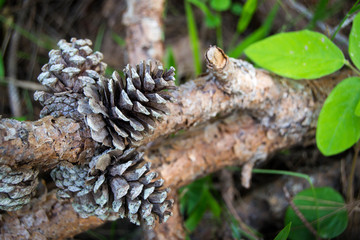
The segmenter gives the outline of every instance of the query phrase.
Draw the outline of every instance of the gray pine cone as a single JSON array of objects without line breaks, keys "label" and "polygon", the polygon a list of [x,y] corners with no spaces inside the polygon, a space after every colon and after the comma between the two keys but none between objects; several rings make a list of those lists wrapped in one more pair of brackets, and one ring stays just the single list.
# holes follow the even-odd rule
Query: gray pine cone
[{"label": "gray pine cone", "polygon": [[96,84],[88,84],[84,89],[84,93],[87,98],[80,101],[78,111],[86,116],[86,122],[91,130],[92,138],[96,141],[102,143],[106,146],[113,147],[122,150],[131,142],[133,145],[137,145],[137,141],[142,140],[144,136],[152,132],[156,125],[156,120],[162,117],[169,112],[166,104],[172,100],[171,93],[165,90],[175,88],[174,79],[174,73],[175,69],[172,67],[168,70],[164,70],[160,63],[148,60],[142,62],[132,69],[128,64],[124,70],[125,80],[122,79],[117,72],[113,73],[112,78],[108,79],[101,76]]},{"label": "gray pine cone", "polygon": [[166,221],[171,214],[169,210],[173,204],[173,200],[166,200],[169,189],[163,189],[163,180],[158,178],[158,174],[150,171],[150,163],[145,162],[141,154],[132,148],[124,151],[118,150],[108,150],[92,159],[88,166],[60,166],[52,171],[51,175],[55,182],[56,186],[60,188],[58,192],[58,197],[63,198],[74,198],[73,203],[74,210],[79,213],[81,217],[86,217],[94,215],[102,219],[115,220],[113,219],[128,217],[131,222],[139,225],[142,219],[147,226],[153,226],[157,217],[160,222]]},{"label": "gray pine cone", "polygon": [[[77,93],[81,94],[84,86],[89,83],[94,83],[100,76],[105,74],[106,64],[102,62],[103,56],[101,52],[94,52],[91,48],[92,42],[88,39],[78,39],[72,38],[70,43],[63,40],[58,41],[59,50],[51,50],[49,53],[49,62],[42,67],[42,72],[38,77],[39,82],[48,88],[51,93],[46,93],[42,91],[37,91],[35,94],[35,99],[39,101],[45,108],[41,111],[41,116],[49,115],[58,116],[63,115],[73,117],[82,115],[75,113],[77,106],[77,98],[84,96],[75,94]],[[67,93],[60,96],[52,93]],[[60,105],[64,106],[66,108],[64,111]]]},{"label": "gray pine cone", "polygon": [[67,116],[72,117],[70,118],[79,120],[83,118],[82,114],[77,111],[78,104],[78,100],[82,98],[82,94],[76,93],[65,92],[55,93],[49,93],[42,91],[37,91],[34,95],[34,100],[41,102],[44,107],[40,113],[40,118],[50,115],[54,117]]},{"label": "gray pine cone", "polygon": [[0,165],[0,209],[7,211],[14,211],[18,210],[30,202],[32,196],[38,184],[38,180],[37,178],[39,171],[37,170],[21,168],[13,170],[9,166],[5,165]]}]

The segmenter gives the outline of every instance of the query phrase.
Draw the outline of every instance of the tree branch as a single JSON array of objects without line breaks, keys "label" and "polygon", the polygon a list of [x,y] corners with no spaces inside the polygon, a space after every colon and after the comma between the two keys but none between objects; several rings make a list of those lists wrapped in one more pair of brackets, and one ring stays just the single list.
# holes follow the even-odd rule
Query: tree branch
[{"label": "tree branch", "polygon": [[147,1],[145,0],[127,0],[127,10],[123,17],[123,23],[126,27],[126,44],[130,64],[138,64],[141,60],[152,59],[161,60],[164,55],[164,49],[162,33],[163,33],[162,28],[163,27],[162,16],[164,5],[164,0]]},{"label": "tree branch", "polygon": [[[171,186],[173,191],[199,177],[227,166],[245,164],[244,169],[250,170],[257,161],[262,161],[277,150],[301,143],[306,138],[313,139],[315,126],[320,107],[326,95],[337,82],[349,75],[349,71],[343,71],[312,83],[278,78],[262,70],[256,70],[248,63],[223,56],[226,61],[218,61],[222,55],[215,48],[212,53],[208,52],[209,74],[181,86],[174,94],[175,102],[169,105],[170,114],[155,130],[153,135],[144,140],[142,144],[158,139],[148,146],[146,157],[161,174],[165,181],[165,186]],[[93,155],[97,145],[91,139],[88,131],[83,124],[70,119],[46,117],[35,122],[19,122],[15,120],[0,119],[0,163],[13,166],[26,164],[43,169],[51,168],[62,160],[81,163]],[[93,218],[81,219],[73,210],[69,203],[60,203],[50,194],[39,207],[48,220],[42,223],[41,228],[52,229],[51,233],[44,231],[43,236],[54,238],[70,237],[91,227],[99,226],[102,222]],[[23,225],[22,221],[17,221],[25,212],[19,212],[3,215],[4,222],[1,231],[2,236],[12,236],[12,229],[19,228]],[[184,134],[178,133],[175,137],[162,141],[158,138],[195,125],[199,126]],[[243,174],[243,185],[249,186],[251,174],[246,170]],[[36,211],[28,211],[26,219],[37,219]],[[58,208],[46,208],[52,201]],[[30,235],[35,234],[33,227],[27,229]],[[71,213],[71,222],[66,216]],[[36,201],[30,207],[38,206]],[[59,225],[68,227],[53,227]]]},{"label": "tree branch", "polygon": [[84,123],[73,120],[65,117],[55,118],[48,116],[34,122],[26,121],[22,122],[12,119],[0,119],[0,164],[5,164],[9,166],[18,166],[25,165],[40,168],[44,171],[52,168],[61,161],[64,160],[75,163],[80,163],[93,156],[97,145],[91,138],[90,134]]},{"label": "tree branch", "polygon": [[[169,105],[170,113],[156,128],[153,134],[143,140],[140,144],[145,144],[162,136],[166,136],[181,129],[186,129],[204,122],[218,115],[225,115],[237,109],[243,109],[258,121],[260,125],[291,138],[301,138],[316,122],[317,114],[324,98],[321,94],[326,95],[335,84],[349,75],[350,71],[343,71],[320,79],[317,87],[315,83],[310,83],[306,81],[296,81],[275,77],[260,69],[255,69],[249,64],[243,61],[229,58],[225,69],[211,69],[209,74],[189,82],[181,86],[173,93],[175,101]],[[94,147],[96,143],[91,140],[88,129],[82,123],[69,119],[48,117],[34,122],[23,122],[7,119],[0,119],[0,163],[12,166],[27,164],[36,167],[46,167],[63,160],[74,163],[83,161],[85,157],[91,157],[94,152]],[[230,95],[218,87],[223,83],[217,80],[225,77],[229,80],[226,87],[237,92]]]}]

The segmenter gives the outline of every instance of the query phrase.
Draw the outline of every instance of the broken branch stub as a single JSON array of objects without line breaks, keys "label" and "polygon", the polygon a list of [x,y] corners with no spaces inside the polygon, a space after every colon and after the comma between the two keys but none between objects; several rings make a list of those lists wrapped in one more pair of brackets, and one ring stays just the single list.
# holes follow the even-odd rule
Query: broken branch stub
[{"label": "broken branch stub", "polygon": [[[214,46],[210,46],[205,54],[205,58],[207,61],[207,65],[209,72],[213,74],[216,78],[219,87],[225,92],[229,94],[240,94],[238,93],[246,94],[250,93],[251,88],[243,88],[246,87],[254,87],[255,89],[256,78],[255,76],[256,72],[253,66],[247,62],[237,59],[229,58],[224,52],[221,48]],[[239,70],[241,71],[240,74],[243,76],[239,76]]]}]

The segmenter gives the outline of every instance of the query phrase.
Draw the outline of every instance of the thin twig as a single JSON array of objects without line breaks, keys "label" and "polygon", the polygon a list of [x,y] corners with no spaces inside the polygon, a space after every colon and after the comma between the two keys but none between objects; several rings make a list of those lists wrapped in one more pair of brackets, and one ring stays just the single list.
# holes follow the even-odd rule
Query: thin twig
[{"label": "thin twig", "polygon": [[33,82],[24,80],[15,79],[8,77],[6,77],[2,79],[0,77],[0,84],[9,84],[10,80],[14,85],[14,86],[25,89],[35,91],[45,91],[46,89],[44,86],[38,83]]},{"label": "thin twig", "polygon": [[347,195],[348,202],[353,202],[354,198],[353,183],[355,174],[356,164],[356,163],[358,156],[360,145],[360,141],[358,141],[355,146],[354,150],[354,154],[352,162],[350,174],[348,179],[347,192],[346,197]]},{"label": "thin twig", "polygon": [[346,190],[347,182],[346,175],[345,160],[343,157],[340,161],[340,172],[341,176],[340,180],[341,178],[342,190],[343,194],[346,194]]},{"label": "thin twig", "polygon": [[[298,12],[302,14],[303,16],[309,20],[311,20],[313,17],[313,13],[312,13],[303,5],[293,0],[288,0],[289,6],[294,9]],[[316,24],[321,30],[323,33],[329,32],[331,36],[336,30],[338,26],[336,26],[333,28],[320,21],[317,21]],[[348,38],[343,35],[339,33],[335,37],[335,39],[343,44],[347,47],[348,45]],[[349,24],[348,21],[347,24]]]},{"label": "thin twig", "polygon": [[[18,117],[22,115],[21,104],[20,96],[17,88],[13,81],[13,79],[15,79],[17,75],[17,52],[20,39],[20,34],[19,32],[15,30],[13,34],[12,39],[10,43],[9,55],[8,60],[8,76],[10,77],[8,85],[9,100],[12,113],[13,116]],[[25,17],[28,7],[30,1],[26,0],[24,0],[22,10],[18,18],[17,23],[18,26],[21,26],[24,21]]]},{"label": "thin twig", "polygon": [[303,223],[308,230],[319,240],[320,238],[317,233],[317,232],[313,227],[307,220],[294,203],[292,198],[287,188],[284,185],[283,189],[285,196],[285,197],[289,203],[291,207],[294,211],[295,213]]},{"label": "thin twig", "polygon": [[258,238],[251,230],[247,225],[241,218],[238,214],[235,208],[232,203],[231,199],[230,198],[229,199],[230,195],[223,195],[223,198],[228,209],[233,216],[239,224],[241,229],[247,234],[253,238],[255,239],[259,239]]}]

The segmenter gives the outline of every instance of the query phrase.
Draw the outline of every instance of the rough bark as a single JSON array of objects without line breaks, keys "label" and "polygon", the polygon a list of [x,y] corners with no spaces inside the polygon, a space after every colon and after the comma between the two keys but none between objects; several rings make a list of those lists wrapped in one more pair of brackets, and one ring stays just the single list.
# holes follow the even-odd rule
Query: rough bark
[{"label": "rough bark", "polygon": [[96,143],[91,138],[89,131],[85,128],[85,124],[65,117],[55,118],[48,116],[34,122],[22,122],[12,119],[0,119],[0,164],[5,164],[11,166],[19,166],[24,165],[31,166],[45,170],[52,168],[61,161],[64,160],[71,162],[81,163],[86,159],[93,156],[96,147]]},{"label": "rough bark", "polygon": [[23,210],[7,214],[2,214],[0,223],[1,227],[1,232],[0,239],[37,239],[41,240],[46,239],[64,239],[79,233],[103,224],[103,221],[95,217],[91,217],[84,219],[79,217],[77,213],[73,209],[72,205],[68,202],[62,202],[57,199],[54,192],[50,192],[44,199],[34,200],[30,206]]},{"label": "rough bark", "polygon": [[[249,63],[229,58],[214,48],[208,55],[210,73],[203,77],[189,82],[181,87],[174,94],[176,101],[170,105],[170,115],[156,128],[152,137],[145,139],[144,143],[159,139],[148,146],[146,157],[157,169],[165,180],[165,184],[172,187],[173,191],[199,177],[230,165],[244,165],[243,182],[245,186],[249,185],[251,175],[250,170],[257,161],[264,160],[277,150],[301,143],[306,139],[313,139],[316,121],[320,107],[326,95],[337,82],[350,74],[347,70],[310,84],[306,81],[293,81],[272,76],[265,71],[254,69]],[[90,140],[88,131],[81,124],[69,119],[48,117],[38,121],[21,123],[14,120],[4,119],[0,120],[0,148],[1,162],[14,166],[28,163],[34,167],[49,168],[63,160],[74,162],[83,161],[94,153],[95,143]],[[89,228],[100,225],[102,221],[91,219],[80,219],[68,203],[61,203],[49,195],[41,205],[34,203],[31,207],[38,206],[48,219],[40,225],[45,229],[51,229],[51,233],[44,230],[43,236],[53,238],[70,237]],[[23,224],[19,219],[25,211],[20,212],[3,214],[4,224],[1,229],[1,234],[15,240],[14,229],[21,229]],[[186,129],[195,125],[199,126],[184,134],[179,133],[166,141],[161,141],[160,137],[174,133],[180,129]],[[36,211],[26,211],[28,221],[37,219]],[[28,228],[29,235],[35,234],[34,228]],[[46,208],[51,202],[58,207]],[[68,221],[67,214],[71,214],[72,220]],[[182,231],[181,226],[173,231]]]},{"label": "rough bark", "polygon": [[161,60],[164,55],[163,35],[162,26],[163,28],[162,16],[164,5],[164,0],[156,0],[152,1],[140,0],[127,0],[127,9],[123,17],[123,23],[126,27],[126,43],[129,61],[130,64],[138,64],[141,60],[152,59]]},{"label": "rough bark", "polygon": [[[316,124],[317,114],[326,94],[330,91],[335,84],[349,75],[350,71],[344,71],[322,78],[315,83],[306,81],[295,81],[272,76],[264,70],[254,68],[249,64],[243,61],[229,58],[225,69],[212,69],[211,73],[180,86],[173,94],[176,102],[169,104],[170,114],[156,128],[153,134],[143,140],[139,144],[145,144],[158,138],[203,123],[216,116],[229,114],[237,109],[245,110],[248,114],[257,119],[260,125],[272,130],[268,134],[279,131],[282,136],[287,136],[291,138],[300,139]],[[27,164],[38,167],[45,167],[63,160],[76,163],[93,154],[95,144],[90,138],[89,130],[83,124],[70,119],[48,117],[34,122],[23,122],[7,119],[0,119],[0,162],[11,166]],[[217,81],[221,78],[226,78],[236,93],[228,94],[218,87],[222,84]]]}]

